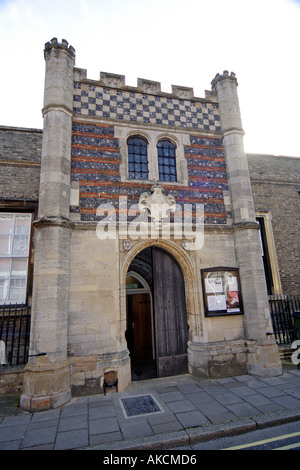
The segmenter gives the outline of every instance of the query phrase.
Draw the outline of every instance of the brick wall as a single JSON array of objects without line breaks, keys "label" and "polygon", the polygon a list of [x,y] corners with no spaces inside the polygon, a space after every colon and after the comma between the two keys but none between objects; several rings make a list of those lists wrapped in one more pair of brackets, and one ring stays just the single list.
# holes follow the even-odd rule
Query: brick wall
[{"label": "brick wall", "polygon": [[[96,220],[96,210],[99,204],[112,203],[117,210],[119,196],[127,196],[128,205],[137,203],[141,193],[151,189],[153,182],[121,181],[120,170],[121,157],[118,139],[114,137],[114,125],[93,124],[73,121],[72,148],[72,180],[80,182],[80,211],[82,220]],[[190,135],[190,145],[185,146],[185,156],[187,160],[188,176],[188,186],[165,183],[160,184],[169,194],[173,195],[179,205],[198,203],[204,203],[205,221],[209,223],[217,223],[222,224],[226,223],[227,216],[224,204],[223,191],[228,189],[224,151],[221,139],[216,139],[205,137],[197,137]]]}]

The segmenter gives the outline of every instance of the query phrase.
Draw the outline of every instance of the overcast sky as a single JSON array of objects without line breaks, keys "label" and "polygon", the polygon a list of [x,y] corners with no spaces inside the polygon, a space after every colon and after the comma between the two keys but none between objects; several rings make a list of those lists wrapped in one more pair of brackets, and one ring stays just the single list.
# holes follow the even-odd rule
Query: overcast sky
[{"label": "overcast sky", "polygon": [[171,92],[171,84],[193,87],[195,96],[205,97],[205,90],[211,90],[211,81],[217,74],[226,70],[235,72],[239,83],[238,89],[245,137],[245,152],[295,156],[300,156],[299,136],[300,132],[300,59],[299,55],[300,37],[300,0],[50,0],[0,0],[0,49],[1,55],[0,86],[1,92],[0,125],[22,127],[43,128],[42,116],[44,76],[45,67],[43,54],[44,44],[55,36],[59,42],[64,38],[76,49],[76,66],[86,69],[88,78],[97,80],[101,71],[125,75],[127,85],[136,86],[138,77],[161,82],[162,91]]}]

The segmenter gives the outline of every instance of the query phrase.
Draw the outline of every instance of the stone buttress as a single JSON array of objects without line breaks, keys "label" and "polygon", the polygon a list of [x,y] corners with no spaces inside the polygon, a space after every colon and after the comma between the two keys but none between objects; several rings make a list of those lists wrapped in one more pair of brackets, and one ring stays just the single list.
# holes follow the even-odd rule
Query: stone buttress
[{"label": "stone buttress", "polygon": [[[65,40],[60,44],[55,39],[46,44],[44,53],[46,65],[44,101],[43,115],[44,123],[41,165],[38,219],[34,223],[35,230],[34,271],[30,350],[30,358],[25,370],[23,393],[21,397],[21,406],[31,411],[58,407],[70,400],[70,367],[67,355],[68,311],[69,287],[69,240],[70,222],[69,218],[70,194],[71,138],[73,87],[73,71],[75,59],[75,51]],[[46,352],[45,356],[39,355]]]}]

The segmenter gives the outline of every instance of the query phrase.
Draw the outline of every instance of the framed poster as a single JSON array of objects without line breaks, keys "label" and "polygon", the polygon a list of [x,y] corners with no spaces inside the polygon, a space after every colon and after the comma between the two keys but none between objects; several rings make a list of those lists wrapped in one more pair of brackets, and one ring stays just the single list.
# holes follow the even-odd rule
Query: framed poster
[{"label": "framed poster", "polygon": [[201,270],[203,291],[204,296],[205,316],[217,316],[243,314],[242,299],[240,288],[239,272],[237,268],[228,268],[218,267],[216,268],[210,268]]}]

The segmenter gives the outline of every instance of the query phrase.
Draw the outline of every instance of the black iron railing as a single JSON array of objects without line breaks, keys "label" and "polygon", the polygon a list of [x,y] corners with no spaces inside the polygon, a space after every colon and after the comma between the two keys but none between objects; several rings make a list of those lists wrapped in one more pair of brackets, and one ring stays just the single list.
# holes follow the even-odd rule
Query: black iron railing
[{"label": "black iron railing", "polygon": [[31,306],[19,305],[0,305],[0,341],[5,342],[5,365],[13,365],[26,364],[28,360],[29,341],[30,333],[31,310]]},{"label": "black iron railing", "polygon": [[293,317],[293,313],[300,310],[300,296],[282,295],[270,295],[269,298],[269,302],[271,318],[275,337],[277,344],[287,345],[298,339],[298,333],[295,321]]}]

